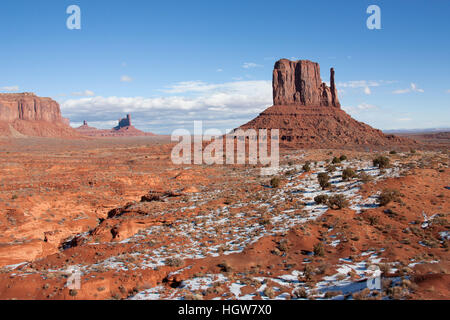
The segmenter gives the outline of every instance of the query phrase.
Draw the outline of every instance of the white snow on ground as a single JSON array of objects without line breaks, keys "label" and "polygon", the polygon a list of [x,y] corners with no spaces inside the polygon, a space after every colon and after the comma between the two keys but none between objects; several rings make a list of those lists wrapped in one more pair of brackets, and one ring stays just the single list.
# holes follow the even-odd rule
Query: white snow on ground
[{"label": "white snow on ground", "polygon": [[[325,162],[311,164],[312,172],[302,178],[303,173],[298,165],[281,167],[280,173],[297,169],[297,173],[289,177],[288,183],[277,189],[270,189],[271,195],[269,199],[263,197],[268,191],[264,190],[259,192],[264,200],[253,200],[246,203],[236,203],[197,217],[192,218],[180,219],[174,227],[165,231],[187,236],[186,243],[176,243],[149,252],[151,262],[143,262],[135,268],[153,268],[163,265],[165,260],[169,257],[175,257],[183,259],[198,259],[208,256],[217,256],[240,252],[248,246],[265,236],[286,232],[293,227],[318,218],[328,210],[327,206],[314,203],[314,197],[321,194],[343,194],[350,202],[350,208],[358,212],[365,209],[377,207],[378,194],[371,196],[367,199],[363,199],[358,193],[363,183],[357,180],[342,181],[342,170],[347,167],[351,167],[358,172],[364,172],[373,177],[374,181],[391,177],[399,177],[400,169],[394,162],[393,167],[381,171],[367,161],[354,160],[352,161],[345,161],[329,176],[333,176],[330,181],[337,189],[333,191],[321,189],[317,177],[320,172],[326,172]],[[305,207],[288,209],[277,213],[274,208],[285,203],[287,197],[298,197],[306,203]],[[259,222],[259,217],[253,209],[255,206],[259,209],[265,208],[266,212],[271,215],[270,220],[272,226],[269,230]],[[291,275],[290,281],[283,278],[275,278],[271,280],[283,286],[291,286],[298,283],[297,278],[301,271],[296,271],[298,276]],[[239,298],[241,285],[235,282],[230,289],[235,298]],[[217,191],[209,194],[205,193],[202,198],[196,193],[197,200],[207,201],[208,196],[217,196]],[[240,208],[243,212],[230,217],[230,208]],[[213,245],[215,237],[226,241],[225,245],[221,244]],[[359,270],[365,270],[366,262],[355,266]],[[153,227],[147,230],[147,236],[151,235],[156,232]],[[342,265],[342,271],[351,268],[352,264]],[[333,240],[330,245],[335,246],[339,245],[340,240]],[[323,286],[331,281],[338,281],[334,279],[324,279]],[[246,298],[250,299],[255,295],[247,295]],[[222,252],[218,252],[219,248],[224,248]],[[170,253],[176,249],[177,253]],[[276,298],[283,298],[282,294]],[[323,289],[321,286],[315,289]]]},{"label": "white snow on ground", "polygon": [[[390,168],[381,171],[367,161],[353,160],[344,162],[332,173],[330,183],[335,187],[334,191],[321,189],[317,177],[320,172],[326,172],[326,162],[311,164],[311,173],[304,173],[299,165],[279,167],[279,175],[289,171],[295,173],[285,176],[289,181],[278,189],[265,188],[243,201],[212,210],[203,210],[199,216],[183,215],[170,226],[152,226],[127,239],[123,240],[119,243],[133,245],[135,252],[127,256],[121,255],[109,258],[96,264],[81,266],[81,271],[87,274],[91,271],[100,270],[123,270],[154,269],[165,265],[168,258],[191,259],[201,259],[209,256],[213,257],[241,252],[247,247],[265,236],[285,233],[293,227],[318,218],[328,210],[327,206],[315,203],[314,197],[321,195],[343,194],[350,202],[350,208],[357,212],[377,206],[377,193],[365,199],[358,193],[363,183],[358,180],[342,181],[342,169],[352,167],[357,173],[364,172],[373,177],[374,181],[399,176],[401,171],[397,163]],[[363,276],[370,264],[378,263],[375,252],[369,252],[365,261],[357,263],[342,261],[337,274],[331,277],[326,277],[314,288],[309,288],[309,293],[316,291],[323,293],[331,289],[344,292],[350,292],[361,285],[351,281],[345,274],[352,270],[359,275]],[[184,281],[181,288],[173,289],[170,295],[165,292],[165,287],[157,287],[140,292],[132,298],[138,299],[176,299],[179,292],[205,290],[217,282],[223,283],[229,280],[222,275],[208,275]],[[155,214],[163,215],[170,212],[190,210],[221,197],[226,190],[216,190],[193,194],[188,201],[188,206]],[[304,272],[296,270],[282,276],[257,280],[265,281],[269,279],[281,287],[294,289],[300,285],[298,278]],[[253,294],[241,295],[241,288],[246,285],[234,281],[228,285],[230,294],[221,298],[230,299],[252,299],[258,294],[265,298],[264,293],[265,283]],[[288,200],[293,198],[302,202],[304,206],[287,208]],[[164,246],[157,242],[161,235],[175,240],[166,242]],[[266,214],[270,222],[269,226],[261,222],[262,214]],[[285,299],[288,295],[280,292],[275,299]],[[329,243],[336,247],[341,242],[338,238]],[[254,175],[250,168],[247,173]],[[117,243],[105,243],[112,246]],[[443,237],[449,237],[447,232]],[[276,209],[283,206],[283,210]],[[279,288],[274,287],[276,293]],[[302,263],[308,263],[307,259]]]},{"label": "white snow on ground", "polygon": [[450,231],[442,231],[444,232],[440,232],[439,234],[442,240],[450,240]]}]

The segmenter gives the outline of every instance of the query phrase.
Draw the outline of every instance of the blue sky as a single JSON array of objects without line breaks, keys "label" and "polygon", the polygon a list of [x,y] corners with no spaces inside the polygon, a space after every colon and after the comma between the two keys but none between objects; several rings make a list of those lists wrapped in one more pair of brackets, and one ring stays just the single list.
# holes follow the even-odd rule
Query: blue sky
[{"label": "blue sky", "polygon": [[[43,1],[5,0],[0,2],[0,38],[2,42],[0,53],[0,92],[30,91],[42,96],[49,96],[60,102],[63,113],[76,126],[85,120],[98,127],[110,128],[127,112],[132,113],[135,125],[139,128],[159,133],[169,133],[176,128],[190,128],[193,120],[204,120],[205,126],[223,129],[236,127],[250,120],[272,103],[271,79],[274,62],[280,58],[309,59],[320,63],[323,81],[329,81],[329,67],[335,67],[341,104],[355,118],[381,129],[450,127],[450,19],[450,1],[403,1],[399,0],[381,1],[255,1],[251,0],[205,1],[159,1],[137,0],[120,1],[88,0],[47,0]],[[370,30],[366,27],[367,7],[376,3],[381,9],[382,30]],[[74,3],[81,8],[81,30],[68,30],[66,8]]]}]

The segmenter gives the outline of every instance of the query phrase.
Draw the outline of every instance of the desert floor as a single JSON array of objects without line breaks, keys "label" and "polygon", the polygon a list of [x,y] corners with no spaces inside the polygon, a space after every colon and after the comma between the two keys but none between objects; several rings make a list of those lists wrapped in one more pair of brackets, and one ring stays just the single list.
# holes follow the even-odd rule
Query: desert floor
[{"label": "desert floor", "polygon": [[[252,165],[175,165],[170,161],[171,143],[167,137],[146,137],[73,140],[43,139],[0,139],[0,299],[434,299],[450,299],[449,212],[450,174],[448,145],[394,153],[386,152],[376,153],[342,150],[291,150],[282,152],[278,186],[271,176],[261,175],[261,167]],[[342,196],[348,201],[336,198],[334,203],[319,204],[314,199],[317,195]],[[390,159],[390,165],[384,169],[374,166],[373,159],[381,154]],[[320,172],[328,172],[331,186],[323,190],[318,181]],[[343,171],[351,167],[356,175],[343,180]],[[346,159],[331,166],[331,159],[345,155]],[[80,288],[73,288],[70,283],[79,276]],[[303,167],[310,160],[310,171]]]}]

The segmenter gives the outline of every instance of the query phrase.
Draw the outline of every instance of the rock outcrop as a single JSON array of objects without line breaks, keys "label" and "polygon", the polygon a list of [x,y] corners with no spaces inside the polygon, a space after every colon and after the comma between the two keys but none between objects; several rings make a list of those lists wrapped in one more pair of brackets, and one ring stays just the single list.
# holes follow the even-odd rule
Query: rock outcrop
[{"label": "rock outcrop", "polygon": [[319,64],[306,60],[292,61],[283,59],[276,62],[273,74],[273,91],[274,105],[263,112],[255,119],[240,127],[242,129],[280,129],[280,143],[281,147],[313,148],[353,147],[357,146],[368,147],[380,147],[392,145],[412,145],[415,141],[391,135],[386,135],[382,132],[354,119],[341,109],[334,78],[335,73],[332,67],[330,77],[330,87],[321,81]]},{"label": "rock outcrop", "polygon": [[62,117],[59,104],[50,98],[39,97],[32,93],[13,93],[11,94],[0,94],[0,135],[5,136],[14,136],[18,137],[31,136],[54,137],[70,137],[79,135],[69,126],[69,120]]},{"label": "rock outcrop", "polygon": [[127,114],[125,118],[119,119],[118,124],[118,126],[113,129],[120,130],[122,128],[132,126],[131,121],[131,115],[129,114]]},{"label": "rock outcrop", "polygon": [[89,126],[86,120],[83,121],[83,125],[75,129],[77,132],[83,135],[93,137],[118,137],[125,136],[123,137],[146,136],[155,136],[155,134],[151,133],[144,132],[134,127],[131,122],[131,116],[129,113],[125,118],[119,119],[117,126],[112,129],[107,130],[99,129]]},{"label": "rock outcrop", "polygon": [[12,122],[15,120],[45,121],[54,123],[57,122],[63,123],[63,119],[61,115],[59,104],[55,101],[49,98],[41,98],[32,93],[20,93],[16,94],[0,94],[0,121]]},{"label": "rock outcrop", "polygon": [[291,61],[286,59],[283,59],[276,62],[273,74],[273,95],[274,105],[291,105],[314,106],[327,106],[340,107],[334,77],[335,73],[333,67],[330,72],[330,88],[321,80],[319,64],[308,60]]}]

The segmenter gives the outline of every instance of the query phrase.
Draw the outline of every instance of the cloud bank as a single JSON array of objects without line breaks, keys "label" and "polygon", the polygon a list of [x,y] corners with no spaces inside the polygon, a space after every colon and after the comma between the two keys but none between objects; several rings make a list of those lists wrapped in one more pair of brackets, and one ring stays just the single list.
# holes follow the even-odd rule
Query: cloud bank
[{"label": "cloud bank", "polygon": [[19,91],[19,86],[3,86],[5,87],[0,87],[0,90],[3,91],[11,92],[15,92]]},{"label": "cloud bank", "polygon": [[422,89],[418,88],[418,87],[415,83],[411,83],[410,86],[410,88],[405,89],[401,89],[393,91],[394,94],[403,94],[413,92],[423,93],[425,91]]},{"label": "cloud bank", "polygon": [[219,84],[214,84],[197,81],[177,83],[160,91],[169,96],[155,97],[106,97],[98,96],[67,100],[61,103],[61,108],[65,117],[69,117],[75,126],[84,120],[93,121],[101,128],[111,128],[111,122],[130,112],[133,116],[133,121],[136,126],[142,129],[159,133],[171,133],[174,129],[181,128],[189,129],[194,120],[203,120],[206,127],[217,128],[222,130],[231,129],[248,121],[272,104],[272,88],[271,81],[238,81]]}]

